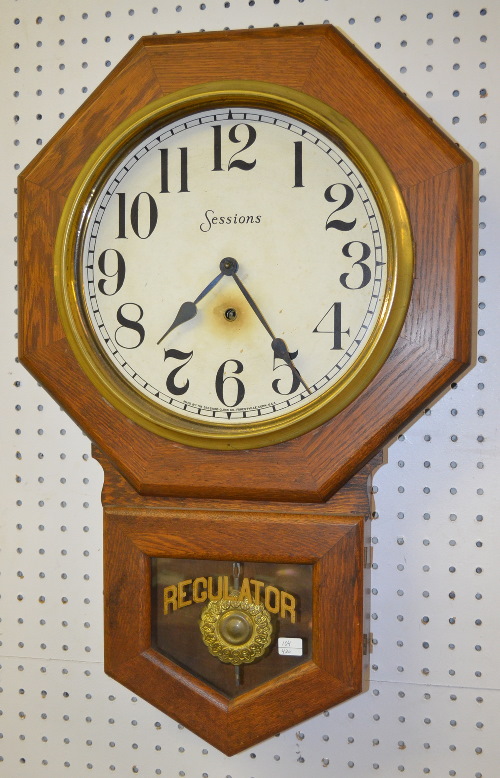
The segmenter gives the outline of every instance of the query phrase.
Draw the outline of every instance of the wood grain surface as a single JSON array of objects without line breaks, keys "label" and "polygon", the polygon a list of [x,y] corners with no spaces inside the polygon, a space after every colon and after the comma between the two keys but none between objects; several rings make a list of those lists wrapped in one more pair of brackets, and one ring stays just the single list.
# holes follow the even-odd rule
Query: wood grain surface
[{"label": "wood grain surface", "polygon": [[[311,502],[325,501],[343,485],[400,429],[467,366],[470,352],[471,268],[473,249],[473,166],[471,160],[334,28],[323,25],[150,37],[141,40],[23,172],[19,181],[19,219],[20,357],[26,366],[97,444],[139,493],[186,497]],[[202,450],[171,442],[133,423],[104,401],[77,363],[62,331],[54,296],[54,241],[65,198],[88,155],[118,123],[147,103],[174,90],[202,82],[227,78],[264,80],[296,88],[328,103],[355,123],[381,151],[398,182],[410,214],[415,246],[416,265],[413,295],[405,326],[387,362],[364,392],[341,413],[317,429],[294,440],[257,450],[231,451]]]},{"label": "wood grain surface", "polygon": [[[379,449],[448,385],[469,364],[471,343],[471,287],[474,246],[474,168],[472,160],[340,33],[328,25],[149,37],[141,39],[19,177],[19,228],[20,360],[95,442],[93,453],[106,473],[102,496],[105,513],[105,664],[107,673],[230,755],[360,691],[368,659],[362,656],[363,623],[369,610],[368,570],[363,571],[363,551],[370,510],[368,488],[372,471],[381,461]],[[150,102],[180,88],[222,79],[255,79],[292,87],[327,103],[352,121],[382,153],[400,187],[411,220],[416,260],[413,293],[405,324],[389,358],[371,383],[346,409],[319,428],[296,439],[256,450],[216,451],[191,448],[165,439],[135,424],[106,402],[81,369],[66,339],[57,308],[54,291],[54,246],[61,214],[70,189],[90,154],[119,123]],[[231,700],[153,649],[151,634],[151,557],[266,561],[313,564],[313,659]]]},{"label": "wood grain surface", "polygon": [[[363,579],[363,516],[340,516],[281,512],[268,513],[222,508],[211,510],[177,510],[173,508],[128,508],[105,507],[104,585],[105,597],[105,670],[111,676],[227,754],[232,754],[280,731],[360,691],[362,687]],[[156,557],[276,562],[313,565],[312,659],[288,672],[283,672],[249,691],[231,699],[155,650],[152,645],[151,557]]]},{"label": "wood grain surface", "polygon": [[[24,364],[68,411],[139,493],[186,497],[311,502],[325,501],[343,485],[400,429],[467,366],[470,352],[471,270],[473,247],[473,162],[334,28],[323,25],[150,37],[141,40],[23,172],[19,181],[19,220],[20,356]],[[76,362],[62,330],[54,297],[54,242],[64,200],[88,155],[118,123],[147,103],[171,91],[202,82],[224,78],[265,80],[296,88],[328,103],[355,123],[381,151],[398,182],[410,214],[415,246],[416,265],[413,295],[405,326],[387,362],[364,392],[342,412],[321,427],[294,440],[257,450],[215,451],[196,449],[166,440],[132,422],[104,401]]]}]

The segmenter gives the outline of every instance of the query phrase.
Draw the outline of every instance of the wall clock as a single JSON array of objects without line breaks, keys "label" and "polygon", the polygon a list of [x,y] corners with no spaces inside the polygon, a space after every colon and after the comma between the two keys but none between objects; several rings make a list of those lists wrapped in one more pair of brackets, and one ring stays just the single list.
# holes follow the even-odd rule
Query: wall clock
[{"label": "wall clock", "polygon": [[334,29],[328,26],[152,37],[141,40],[20,177],[20,351],[23,362],[89,434],[104,470],[106,671],[230,755],[362,690],[367,662],[368,481],[382,445],[469,364],[473,173],[471,160]]}]

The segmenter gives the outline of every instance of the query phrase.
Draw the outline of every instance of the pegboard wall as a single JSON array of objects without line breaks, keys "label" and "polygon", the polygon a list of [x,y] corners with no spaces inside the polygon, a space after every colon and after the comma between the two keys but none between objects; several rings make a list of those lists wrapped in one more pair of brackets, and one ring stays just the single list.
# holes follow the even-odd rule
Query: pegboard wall
[{"label": "pegboard wall", "polygon": [[[133,4],[133,0],[1,0],[3,112],[2,196],[2,414],[1,523],[0,772],[5,778],[128,775],[200,778],[290,778],[398,776],[497,778],[500,773],[500,665],[496,651],[500,639],[498,550],[500,542],[498,479],[499,367],[495,352],[500,324],[495,294],[500,289],[498,180],[500,8],[499,0],[430,0],[426,4],[393,0],[158,0]],[[90,458],[90,442],[18,363],[16,356],[16,176],[142,34],[322,23],[338,25],[479,162],[478,348],[472,369],[398,438],[387,451],[387,462],[374,476],[372,610],[371,690],[235,757],[228,758],[103,674],[101,468]]]}]

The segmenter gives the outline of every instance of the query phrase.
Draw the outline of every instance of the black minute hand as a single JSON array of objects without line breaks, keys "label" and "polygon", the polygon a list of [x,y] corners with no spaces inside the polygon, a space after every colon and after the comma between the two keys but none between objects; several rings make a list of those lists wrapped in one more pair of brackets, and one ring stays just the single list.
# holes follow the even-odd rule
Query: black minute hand
[{"label": "black minute hand", "polygon": [[235,272],[234,271],[233,277],[240,290],[247,301],[267,331],[270,336],[274,341],[275,337],[263,315],[246,288]]},{"label": "black minute hand", "polygon": [[159,340],[157,343],[158,346],[170,332],[178,326],[194,318],[197,313],[197,305],[210,290],[214,288],[217,283],[221,280],[224,274],[222,272],[212,280],[198,296],[194,302],[188,301],[182,303],[176,316],[173,322],[169,328]]},{"label": "black minute hand", "polygon": [[274,338],[271,344],[275,356],[282,359],[289,366],[293,373],[298,378],[309,394],[313,394],[310,389],[301,376],[294,364],[291,358],[285,342],[280,338]]},{"label": "black minute hand", "polygon": [[233,258],[227,258],[221,262],[221,268],[225,274],[232,276],[239,288],[245,298],[272,339],[271,345],[275,356],[283,360],[289,366],[293,373],[300,381],[308,393],[312,393],[310,389],[301,376],[294,364],[291,358],[285,342],[280,338],[276,338],[269,325],[252,297],[237,274],[238,264]]}]

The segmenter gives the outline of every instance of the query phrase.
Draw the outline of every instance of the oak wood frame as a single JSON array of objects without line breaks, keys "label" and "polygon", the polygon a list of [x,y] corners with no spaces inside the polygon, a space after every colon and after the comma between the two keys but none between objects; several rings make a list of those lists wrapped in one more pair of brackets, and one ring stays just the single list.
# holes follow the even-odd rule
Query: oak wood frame
[{"label": "oak wood frame", "polygon": [[[140,495],[94,445],[92,454],[105,471],[102,498],[104,509],[105,668],[107,673],[183,723],[227,754],[232,754],[366,688],[368,679],[369,661],[370,565],[363,567],[370,531],[369,485],[373,470],[382,462],[380,453],[325,503],[311,504],[213,500]],[[151,649],[151,614],[149,556],[159,554],[168,556],[173,546],[178,556],[206,558],[211,554],[231,559],[236,550],[263,561],[280,561],[283,545],[292,559],[308,561],[313,547],[320,559],[336,531],[340,543],[329,552],[335,556],[340,552],[338,575],[325,576],[321,594],[316,588],[316,601],[326,608],[326,612],[315,613],[315,636],[327,646],[335,637],[329,611],[336,612],[338,596],[346,628],[337,653],[342,670],[341,678],[325,685],[313,683],[316,676],[310,663],[268,683],[263,690],[257,689],[232,704],[158,653]],[[271,701],[276,683],[280,700],[285,704],[274,707]],[[226,520],[232,521],[233,533],[226,535]],[[209,716],[199,716],[200,699]],[[216,711],[220,728],[211,726]],[[325,548],[314,545],[326,539]],[[361,655],[362,645],[366,645],[367,652]],[[295,530],[288,535],[290,524]],[[347,601],[349,612],[342,606]]]},{"label": "oak wood frame", "polygon": [[[473,162],[334,28],[324,25],[142,38],[22,174],[19,180],[19,222],[20,358],[33,374],[106,454],[95,454],[104,467],[106,640],[106,671],[230,755],[359,691],[362,683],[362,622],[367,613],[362,582],[363,520],[369,513],[366,487],[375,452],[467,366],[470,358],[472,257],[474,241]],[[412,300],[402,332],[384,367],[359,397],[332,420],[297,439],[258,450],[227,452],[195,449],[162,439],[130,421],[105,402],[80,368],[65,337],[55,301],[53,281],[55,236],[66,197],[88,156],[111,130],[142,106],[173,91],[199,83],[224,79],[261,80],[295,88],[326,102],[357,125],[384,156],[401,189],[413,228],[416,266]],[[254,558],[275,561],[286,558],[315,561],[316,583],[324,572],[324,590],[316,586],[318,658],[230,702],[150,648],[149,558],[152,554],[207,557],[216,550],[231,559],[255,553]],[[345,639],[335,647],[331,637],[338,619],[345,619]],[[225,549],[228,525],[231,545]]]},{"label": "oak wood frame", "polygon": [[[165,508],[149,509],[107,507],[105,511],[104,583],[105,599],[105,669],[107,673],[158,708],[185,725],[229,756],[361,691],[363,679],[363,515],[328,516],[308,513],[254,512],[227,510],[192,510]],[[154,650],[151,645],[151,557],[158,557],[304,563],[313,565],[313,659],[231,700]]]},{"label": "oak wood frame", "polygon": [[[326,501],[404,425],[470,362],[473,168],[472,161],[334,28],[325,25],[151,37],[142,39],[24,171],[19,180],[19,221],[20,355],[23,363],[65,408],[140,493],[184,497],[310,502]],[[78,365],[63,332],[54,297],[53,278],[53,251],[58,224],[66,196],[89,154],[116,125],[144,105],[172,91],[201,82],[228,78],[262,80],[293,87],[326,102],[356,124],[382,153],[398,183],[410,215],[414,237],[416,265],[413,296],[403,330],[387,362],[369,386],[347,408],[321,427],[296,439],[255,451],[202,451],[165,440],[131,422],[103,400]]]}]

